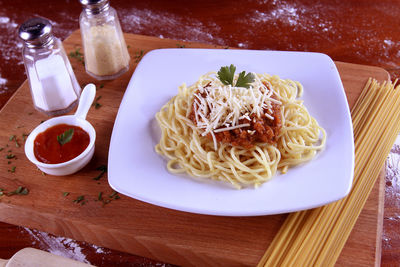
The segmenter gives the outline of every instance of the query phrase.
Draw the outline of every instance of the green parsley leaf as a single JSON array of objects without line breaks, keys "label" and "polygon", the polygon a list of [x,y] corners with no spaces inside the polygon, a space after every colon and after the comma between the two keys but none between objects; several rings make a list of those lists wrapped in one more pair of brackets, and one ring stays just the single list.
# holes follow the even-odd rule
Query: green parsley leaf
[{"label": "green parsley leaf", "polygon": [[254,74],[250,73],[245,74],[247,73],[244,71],[240,72],[237,80],[235,86],[233,83],[236,68],[232,63],[229,67],[227,66],[221,67],[217,74],[217,78],[225,85],[229,85],[237,87],[242,87],[249,88],[250,84],[254,82],[255,78]]},{"label": "green parsley leaf", "polygon": [[69,195],[71,193],[67,192],[63,192],[63,196],[65,197]]},{"label": "green parsley leaf", "polygon": [[242,87],[249,88],[250,84],[255,81],[255,77],[253,73],[247,73],[247,76],[245,72],[246,71],[242,71],[241,73],[240,71],[235,87]]},{"label": "green parsley leaf", "polygon": [[232,63],[229,67],[227,66],[221,67],[217,74],[218,79],[225,85],[233,85],[234,74],[236,70],[236,68]]},{"label": "green parsley leaf", "polygon": [[74,133],[74,129],[72,128],[65,131],[65,132],[57,136],[57,141],[61,144],[59,145],[63,145],[71,141],[72,138]]}]

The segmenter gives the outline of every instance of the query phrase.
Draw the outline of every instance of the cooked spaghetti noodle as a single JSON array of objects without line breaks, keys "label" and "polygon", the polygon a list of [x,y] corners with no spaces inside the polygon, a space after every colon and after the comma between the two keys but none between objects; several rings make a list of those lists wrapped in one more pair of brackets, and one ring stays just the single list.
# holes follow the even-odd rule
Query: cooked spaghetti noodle
[{"label": "cooked spaghetti noodle", "polygon": [[[172,173],[187,173],[192,176],[199,177],[206,177],[216,180],[228,181],[237,188],[252,185],[256,187],[271,179],[278,170],[285,173],[289,167],[308,161],[314,157],[317,151],[322,149],[325,145],[326,135],[324,130],[308,112],[302,101],[297,98],[302,95],[303,87],[299,82],[281,79],[277,76],[255,74],[255,79],[249,89],[223,85],[215,73],[211,72],[203,76],[194,84],[188,87],[184,84],[179,87],[178,93],[155,114],[162,132],[160,143],[156,145],[156,151],[168,159],[167,168]],[[222,131],[234,131],[239,132],[237,128],[242,128],[240,132],[250,136],[255,130],[250,129],[251,120],[263,115],[271,120],[279,118],[267,113],[272,110],[272,106],[280,104],[278,110],[281,126],[274,141],[260,142],[244,147],[217,140],[216,134]],[[241,114],[236,110],[229,115],[225,111],[225,120],[212,113],[214,108],[209,103],[204,105],[209,115],[199,115],[194,119],[193,114],[196,100],[199,106],[199,92],[203,92],[203,96],[213,94],[227,102],[238,102],[237,98],[232,100],[232,94],[258,100],[261,104],[256,108],[256,103],[251,102],[248,106],[250,110],[243,111],[243,103],[237,104],[241,110]],[[227,95],[219,96],[223,89],[227,89]],[[211,117],[218,118],[211,122]],[[207,92],[203,89],[211,87]],[[234,80],[239,79],[236,74]]]}]

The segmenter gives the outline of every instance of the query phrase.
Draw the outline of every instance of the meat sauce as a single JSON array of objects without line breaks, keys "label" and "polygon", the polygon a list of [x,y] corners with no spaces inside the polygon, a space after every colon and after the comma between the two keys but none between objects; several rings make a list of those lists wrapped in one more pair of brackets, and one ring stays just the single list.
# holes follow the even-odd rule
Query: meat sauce
[{"label": "meat sauce", "polygon": [[[34,141],[34,154],[37,159],[41,162],[49,164],[55,164],[65,162],[71,160],[79,155],[88,147],[90,140],[89,134],[80,127],[66,124],[60,124],[49,128],[45,131],[37,135]],[[68,129],[74,129],[73,135],[70,141],[62,145],[58,141],[57,136],[62,134]]]},{"label": "meat sauce", "polygon": [[[250,115],[250,121],[247,119],[243,119],[239,120],[239,124],[247,123],[251,126],[239,128],[231,130],[214,133],[216,140],[221,143],[230,144],[233,146],[240,146],[248,149],[253,147],[257,143],[266,142],[271,144],[276,143],[282,125],[280,107],[281,109],[281,105],[272,102],[272,114],[270,114],[274,119],[272,120],[263,115],[268,111],[264,109],[264,112],[260,118],[253,114]],[[192,106],[192,110],[189,115],[189,119],[193,121],[196,126],[195,111],[194,112],[195,106],[193,102]],[[211,134],[207,134],[206,137],[211,140],[213,139]]]}]

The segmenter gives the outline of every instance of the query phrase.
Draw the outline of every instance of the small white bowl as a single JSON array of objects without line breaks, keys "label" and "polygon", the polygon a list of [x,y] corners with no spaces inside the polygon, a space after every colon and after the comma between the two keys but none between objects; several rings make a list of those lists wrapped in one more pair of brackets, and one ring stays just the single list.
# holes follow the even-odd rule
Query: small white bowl
[{"label": "small white bowl", "polygon": [[[25,153],[28,159],[38,167],[39,169],[48,174],[58,176],[70,175],[78,171],[88,164],[93,156],[95,147],[96,132],[94,128],[85,118],[95,97],[96,89],[94,84],[87,84],[81,94],[78,107],[76,113],[73,115],[69,115],[52,118],[42,123],[33,130],[29,135],[25,143]],[[88,147],[78,156],[66,162],[54,164],[49,164],[41,162],[34,156],[34,141],[37,135],[43,132],[47,129],[58,124],[67,124],[81,127],[85,131],[89,134],[90,140]]]}]

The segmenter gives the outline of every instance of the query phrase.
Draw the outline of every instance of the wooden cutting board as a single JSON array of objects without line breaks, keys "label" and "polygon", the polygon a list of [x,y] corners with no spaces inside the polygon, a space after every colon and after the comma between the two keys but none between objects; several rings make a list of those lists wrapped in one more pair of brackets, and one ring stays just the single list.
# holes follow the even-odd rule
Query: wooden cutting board
[{"label": "wooden cutting board", "polygon": [[[111,199],[112,191],[107,182],[106,174],[98,180],[94,180],[101,172],[95,168],[107,164],[109,143],[114,121],[123,95],[135,67],[140,60],[140,55],[154,49],[172,47],[190,47],[219,48],[211,45],[191,43],[130,34],[125,34],[132,61],[129,72],[116,80],[103,82],[96,81],[86,74],[82,62],[75,58],[70,59],[78,80],[82,86],[92,81],[98,86],[97,96],[102,107],[97,109],[93,107],[89,112],[88,119],[94,126],[97,132],[95,156],[89,165],[77,174],[65,177],[56,177],[43,174],[25,158],[23,146],[23,134],[27,134],[41,122],[47,118],[34,110],[27,81],[23,84],[0,112],[0,145],[3,149],[0,153],[0,187],[6,192],[14,191],[20,186],[29,189],[29,195],[0,196],[0,220],[9,223],[24,226],[126,252],[180,265],[255,265],[260,259],[285,219],[286,215],[250,217],[224,217],[199,215],[171,210],[147,204],[125,196],[104,205],[97,197],[101,191],[104,199]],[[380,262],[380,252],[383,206],[383,179],[381,178],[373,190],[339,260],[337,265],[356,266],[365,266]],[[336,62],[347,94],[350,107],[354,104],[368,78],[374,77],[381,81],[389,79],[387,72],[380,68]],[[80,32],[76,31],[63,43],[68,53],[81,47]],[[73,201],[82,194],[85,200],[79,203]],[[16,156],[11,159],[5,159],[10,153]],[[15,142],[11,135],[16,135],[19,146]]]}]

